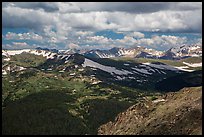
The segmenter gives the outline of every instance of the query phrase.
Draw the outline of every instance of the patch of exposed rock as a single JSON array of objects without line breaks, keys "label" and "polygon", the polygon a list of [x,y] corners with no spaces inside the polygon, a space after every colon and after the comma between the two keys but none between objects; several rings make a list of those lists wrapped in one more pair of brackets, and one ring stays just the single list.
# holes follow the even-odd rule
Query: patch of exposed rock
[{"label": "patch of exposed rock", "polygon": [[190,88],[184,88],[178,92],[168,93],[157,98],[159,99],[153,101],[149,99],[146,99],[134,105],[129,108],[124,112],[120,113],[115,119],[115,121],[111,121],[99,127],[98,132],[99,135],[185,135],[198,134],[202,134],[202,87],[192,87]]}]

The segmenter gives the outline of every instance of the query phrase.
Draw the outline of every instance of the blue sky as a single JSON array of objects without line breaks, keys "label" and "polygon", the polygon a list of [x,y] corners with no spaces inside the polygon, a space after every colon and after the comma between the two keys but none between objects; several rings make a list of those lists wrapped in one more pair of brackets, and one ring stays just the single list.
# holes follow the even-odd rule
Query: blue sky
[{"label": "blue sky", "polygon": [[82,49],[109,49],[115,47],[133,48],[137,46],[142,46],[159,50],[166,50],[172,47],[181,46],[184,44],[202,44],[202,2],[196,2],[188,3],[182,2],[170,2],[172,3],[156,2],[153,3],[149,2],[144,3],[142,2],[135,2],[131,3],[125,2],[110,3],[100,2],[85,3],[81,2],[80,3],[74,2],[54,2],[50,3],[44,2],[28,2],[30,3],[22,2],[18,3],[12,2],[4,2],[2,8],[2,47],[5,49],[20,49],[41,47],[61,49],[67,49],[71,48]]},{"label": "blue sky", "polygon": [[104,31],[99,31],[95,33],[95,35],[100,36],[102,36],[113,39],[123,39],[125,35],[122,33],[117,33],[112,30],[102,30]]}]

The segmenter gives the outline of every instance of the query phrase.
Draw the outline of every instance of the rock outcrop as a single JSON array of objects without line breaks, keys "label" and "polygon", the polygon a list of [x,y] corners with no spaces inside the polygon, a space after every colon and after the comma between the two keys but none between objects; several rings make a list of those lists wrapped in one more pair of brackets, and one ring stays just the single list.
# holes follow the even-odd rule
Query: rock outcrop
[{"label": "rock outcrop", "polygon": [[146,98],[141,102],[132,106],[126,111],[119,114],[116,118],[114,122],[111,121],[99,127],[98,132],[99,135],[185,135],[198,134],[202,134],[202,87],[192,87],[190,88],[184,88],[177,92],[168,93],[164,95],[160,96],[155,100],[153,100]]}]

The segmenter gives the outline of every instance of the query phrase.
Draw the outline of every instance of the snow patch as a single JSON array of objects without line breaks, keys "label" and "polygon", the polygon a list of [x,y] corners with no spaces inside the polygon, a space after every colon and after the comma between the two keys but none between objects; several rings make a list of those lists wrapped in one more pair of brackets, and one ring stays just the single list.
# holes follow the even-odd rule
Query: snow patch
[{"label": "snow patch", "polygon": [[64,62],[65,64],[69,62],[69,60],[67,60]]},{"label": "snow patch", "polygon": [[7,68],[8,71],[11,71],[11,69],[9,65]]},{"label": "snow patch", "polygon": [[183,62],[183,64],[184,64],[191,67],[202,67],[202,62],[200,63],[191,63]]},{"label": "snow patch", "polygon": [[117,76],[115,77],[119,80],[122,80],[126,78],[124,77]]},{"label": "snow patch", "polygon": [[7,56],[5,57],[9,56],[7,52],[4,50],[2,50],[2,56]]},{"label": "snow patch", "polygon": [[84,71],[84,69],[78,69],[78,71]]},{"label": "snow patch", "polygon": [[148,70],[141,68],[140,69],[136,68],[131,68],[134,70],[138,71],[138,72],[150,75],[153,73],[148,72]]},{"label": "snow patch", "polygon": [[19,67],[20,72],[21,70],[25,70],[26,68],[23,67]]},{"label": "snow patch", "polygon": [[137,79],[134,77],[127,77],[130,79]]},{"label": "snow patch", "polygon": [[94,85],[102,82],[103,81],[94,81],[92,84]]},{"label": "snow patch", "polygon": [[141,83],[142,82],[144,81],[140,80],[136,80],[136,81]]},{"label": "snow patch", "polygon": [[186,66],[181,66],[179,67],[174,67],[180,70],[190,72],[195,71],[193,70],[185,69],[190,67]]},{"label": "snow patch", "polygon": [[5,58],[4,61],[10,61],[10,58]]},{"label": "snow patch", "polygon": [[159,99],[152,101],[153,103],[164,102],[166,100],[164,99]]},{"label": "snow patch", "polygon": [[178,71],[178,69],[174,67],[164,64],[153,64],[148,62],[146,63],[141,63],[152,67],[159,69],[167,70]]},{"label": "snow patch", "polygon": [[76,75],[76,73],[71,73],[68,75],[72,76]]},{"label": "snow patch", "polygon": [[6,75],[8,73],[4,70],[2,70],[2,75]]}]

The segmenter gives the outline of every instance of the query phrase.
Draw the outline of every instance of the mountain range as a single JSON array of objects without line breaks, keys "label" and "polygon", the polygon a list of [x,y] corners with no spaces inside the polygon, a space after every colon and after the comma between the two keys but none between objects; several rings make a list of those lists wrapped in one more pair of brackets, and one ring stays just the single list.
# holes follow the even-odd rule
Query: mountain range
[{"label": "mountain range", "polygon": [[[172,48],[165,52],[159,52],[151,49],[147,49],[142,47],[138,47],[134,49],[114,48],[107,50],[95,50],[87,51],[83,54],[79,54],[81,50],[64,50],[59,51],[55,49],[47,49],[39,48],[35,49],[13,50],[2,50],[3,60],[3,65],[2,67],[3,75],[5,75],[9,72],[19,70],[19,71],[33,67],[45,71],[53,71],[64,72],[68,71],[73,70],[83,69],[87,67],[91,69],[91,73],[95,74],[102,79],[108,78],[111,82],[115,81],[114,82],[126,84],[128,82],[130,86],[144,86],[144,84],[151,85],[156,82],[160,79],[163,79],[173,74],[193,71],[197,67],[201,67],[203,62],[199,61],[193,62],[195,61],[186,62],[185,57],[187,60],[195,57],[198,61],[202,53],[201,47],[197,46],[183,46],[179,48]],[[173,59],[171,60],[178,59],[177,64],[168,63],[159,61],[163,58]],[[135,61],[143,58],[148,60],[136,63]],[[128,57],[134,60],[125,61],[125,59]],[[147,59],[157,59],[155,61],[151,62]],[[18,64],[11,63],[10,60],[16,61]],[[139,84],[130,84],[134,82]],[[43,62],[38,62],[41,60]]]},{"label": "mountain range", "polygon": [[[95,50],[82,49],[84,50],[76,49],[61,50],[44,48],[39,47],[35,49],[38,50],[49,51],[51,52],[61,54],[71,54],[78,53],[88,57],[95,58],[103,58],[122,57],[142,58],[165,59],[172,60],[177,60],[190,57],[197,57],[202,56],[202,45],[183,45],[179,47],[170,48],[169,50],[164,51],[160,51],[152,49],[139,46],[138,46],[134,48],[119,48],[115,47],[111,49],[107,50],[93,49]],[[6,50],[3,50],[3,55],[5,51]]]},{"label": "mountain range", "polygon": [[107,50],[98,50],[100,49],[86,51],[74,50],[65,51],[61,50],[64,52],[69,53],[79,53],[84,55],[88,57],[101,58],[121,57],[125,57],[142,58],[148,58],[161,59],[165,59],[176,60],[194,56],[202,56],[202,46],[200,45],[182,45],[184,46],[171,48],[169,50],[165,51],[160,51],[152,49],[150,49],[138,46],[134,48],[119,48],[115,47],[111,49]]}]

